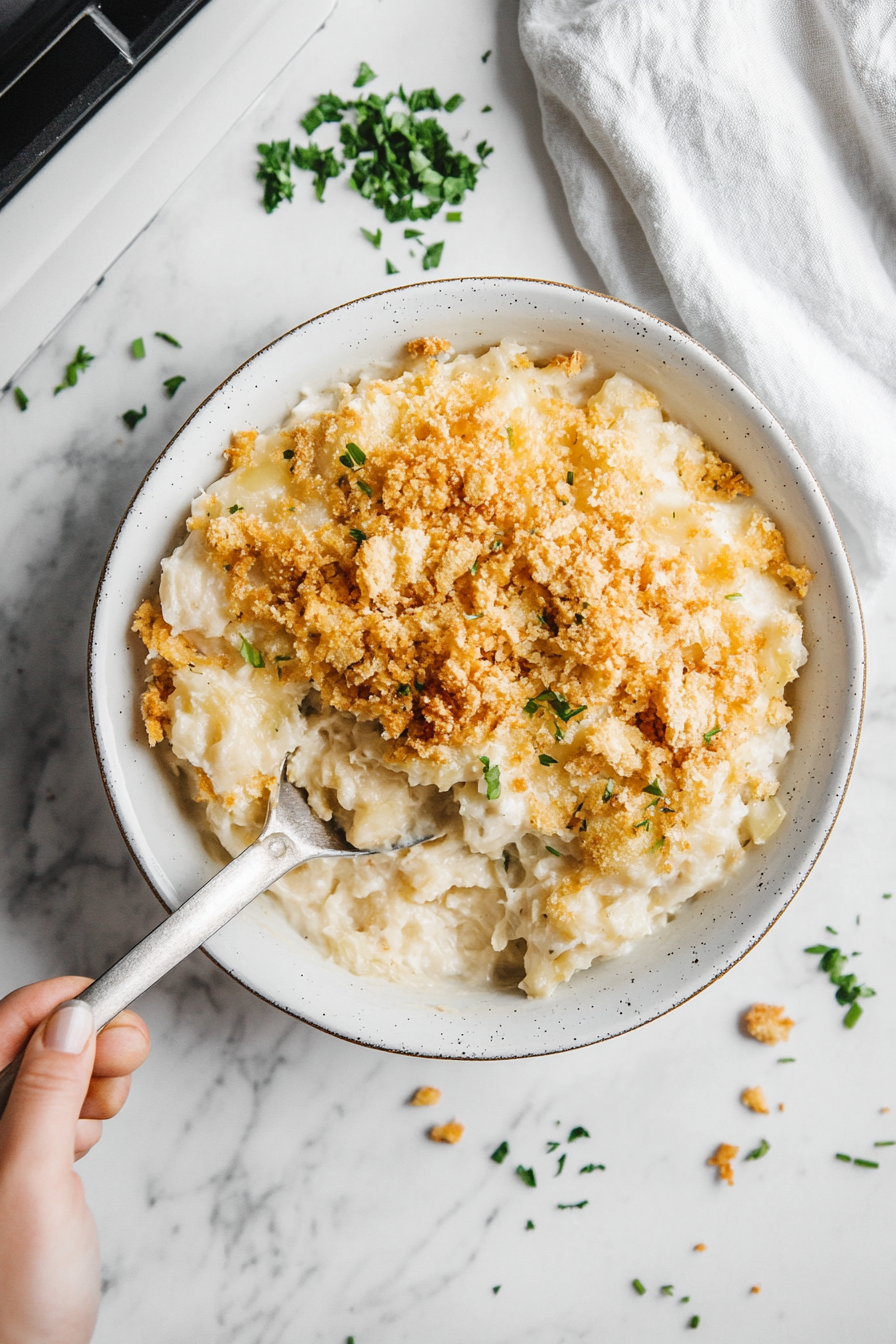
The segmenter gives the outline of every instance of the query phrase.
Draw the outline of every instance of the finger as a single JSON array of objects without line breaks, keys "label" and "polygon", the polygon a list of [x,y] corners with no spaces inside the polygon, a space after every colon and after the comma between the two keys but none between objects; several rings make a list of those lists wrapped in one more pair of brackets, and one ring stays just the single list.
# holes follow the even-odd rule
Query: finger
[{"label": "finger", "polygon": [[79,1119],[75,1129],[74,1154],[74,1160],[77,1161],[93,1148],[102,1136],[102,1121],[95,1119]]},{"label": "finger", "polygon": [[0,1000],[0,1068],[5,1067],[21,1050],[37,1026],[62,1002],[76,997],[91,981],[85,977],[65,976],[34,983],[15,990]]},{"label": "finger", "polygon": [[106,1078],[92,1078],[79,1115],[82,1119],[101,1120],[113,1118],[122,1108],[127,1098],[130,1088],[130,1076]]},{"label": "finger", "polygon": [[98,1037],[93,1073],[95,1078],[108,1078],[129,1075],[142,1064],[148,1055],[151,1045],[148,1027],[136,1013],[125,1011],[114,1018]]},{"label": "finger", "polygon": [[95,1038],[93,1013],[88,1005],[75,999],[61,1004],[31,1037],[0,1125],[0,1157],[33,1169],[70,1169],[74,1149],[75,1129],[90,1079],[94,1055]]}]

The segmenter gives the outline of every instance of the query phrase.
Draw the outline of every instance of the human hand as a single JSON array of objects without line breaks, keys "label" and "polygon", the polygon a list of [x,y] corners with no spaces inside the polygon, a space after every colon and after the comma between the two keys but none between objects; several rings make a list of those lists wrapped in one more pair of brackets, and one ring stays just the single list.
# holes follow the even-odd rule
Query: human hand
[{"label": "human hand", "polygon": [[102,1121],[117,1114],[128,1095],[131,1073],[145,1060],[150,1048],[149,1033],[141,1018],[128,1010],[118,1015],[100,1035],[95,1037],[92,1014],[86,1005],[66,1006],[56,1014],[53,1010],[82,991],[91,982],[81,977],[61,977],[20,988],[0,1001],[0,1069],[13,1059],[31,1037],[0,1126],[0,1344],[87,1344],[92,1335],[99,1302],[99,1255],[95,1226],[73,1164],[101,1138]]}]

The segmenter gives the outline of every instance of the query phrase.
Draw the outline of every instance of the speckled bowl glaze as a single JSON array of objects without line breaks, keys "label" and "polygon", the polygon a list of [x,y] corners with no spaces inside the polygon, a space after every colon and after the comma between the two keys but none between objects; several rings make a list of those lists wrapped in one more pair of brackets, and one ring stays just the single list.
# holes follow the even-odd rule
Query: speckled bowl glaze
[{"label": "speckled bowl glaze", "polygon": [[206,944],[208,954],[243,985],[281,1009],[324,1030],[366,1045],[432,1057],[494,1059],[558,1052],[598,1042],[643,1025],[686,1001],[732,967],[768,930],[804,883],[834,824],[850,775],[861,721],[864,679],[864,643],[860,607],[848,559],[822,492],[800,454],[770,412],[723,363],[681,331],[616,299],[558,284],[515,278],[472,278],[416,284],[359,299],[298,326],[253,356],[201,405],[151,468],[119,527],[105,566],[95,604],[90,651],[90,700],[97,752],[109,799],[133,857],[162,904],[173,910],[216,871],[221,862],[210,855],[169,771],[146,744],[139,713],[143,652],[130,630],[133,610],[155,587],[161,559],[179,542],[194,493],[222,474],[221,452],[234,428],[276,426],[295,403],[299,390],[350,378],[368,364],[395,359],[413,336],[440,335],[460,350],[480,351],[503,338],[516,339],[538,357],[578,348],[592,357],[601,376],[622,370],[655,391],[668,415],[690,427],[740,469],[784,534],[793,561],[808,564],[816,576],[804,606],[808,661],[793,689],[793,748],[784,766],[781,793],[789,817],[767,846],[750,848],[740,872],[723,887],[692,900],[665,929],[622,958],[596,963],[544,1001],[527,1001],[519,992],[473,991],[449,984],[419,987],[354,976],[328,961],[291,929],[271,899],[263,896]]}]

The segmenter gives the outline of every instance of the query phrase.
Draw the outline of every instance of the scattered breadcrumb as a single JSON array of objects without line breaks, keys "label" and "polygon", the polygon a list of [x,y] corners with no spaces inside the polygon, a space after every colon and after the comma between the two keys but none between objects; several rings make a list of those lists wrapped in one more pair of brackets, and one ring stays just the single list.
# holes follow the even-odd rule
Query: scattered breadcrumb
[{"label": "scattered breadcrumb", "polygon": [[717,1166],[719,1179],[727,1182],[731,1187],[734,1183],[734,1173],[732,1163],[739,1153],[739,1146],[723,1143],[718,1146],[714,1155],[707,1160],[707,1165]]},{"label": "scattered breadcrumb", "polygon": [[442,1143],[455,1144],[459,1142],[464,1132],[464,1126],[455,1120],[446,1124],[433,1126],[430,1130],[428,1136],[432,1141]]},{"label": "scattered breadcrumb", "polygon": [[754,1112],[761,1114],[769,1114],[769,1109],[765,1095],[762,1087],[757,1085],[753,1087],[747,1088],[742,1092],[740,1099],[743,1104]]},{"label": "scattered breadcrumb", "polygon": [[435,1105],[441,1099],[441,1093],[439,1089],[433,1087],[425,1086],[417,1089],[411,1098],[409,1104],[412,1106],[428,1106]]},{"label": "scattered breadcrumb", "polygon": [[693,1249],[697,1252],[704,1252],[707,1248],[705,1243],[700,1242],[695,1245]]},{"label": "scattered breadcrumb", "polygon": [[889,1105],[884,1107],[880,1108],[880,1113],[885,1114],[890,1113],[890,1109]]},{"label": "scattered breadcrumb", "polygon": [[413,357],[420,357],[435,358],[438,354],[451,352],[453,347],[449,341],[438,337],[421,337],[408,342],[406,347],[409,354]]},{"label": "scattered breadcrumb", "polygon": [[786,1017],[784,1007],[760,1003],[756,1003],[744,1014],[743,1024],[746,1031],[750,1036],[764,1044],[777,1044],[787,1040],[791,1030],[795,1025],[794,1021]]},{"label": "scattered breadcrumb", "polygon": [[785,1108],[785,1104],[783,1102],[778,1104],[778,1108],[779,1112],[784,1112]]},{"label": "scattered breadcrumb", "polygon": [[752,1286],[750,1290],[751,1294],[756,1295],[761,1292],[761,1285],[757,1284]]}]

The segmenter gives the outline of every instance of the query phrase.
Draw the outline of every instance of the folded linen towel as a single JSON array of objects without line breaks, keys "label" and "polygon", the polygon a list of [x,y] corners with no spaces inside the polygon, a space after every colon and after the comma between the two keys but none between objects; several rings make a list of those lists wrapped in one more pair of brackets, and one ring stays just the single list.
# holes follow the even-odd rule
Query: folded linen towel
[{"label": "folded linen towel", "polygon": [[868,592],[896,557],[896,21],[888,0],[521,0],[520,43],[538,85],[546,144],[560,173],[575,227],[609,291],[681,326],[732,366],[780,418],[811,465],[836,512],[859,579]]}]

